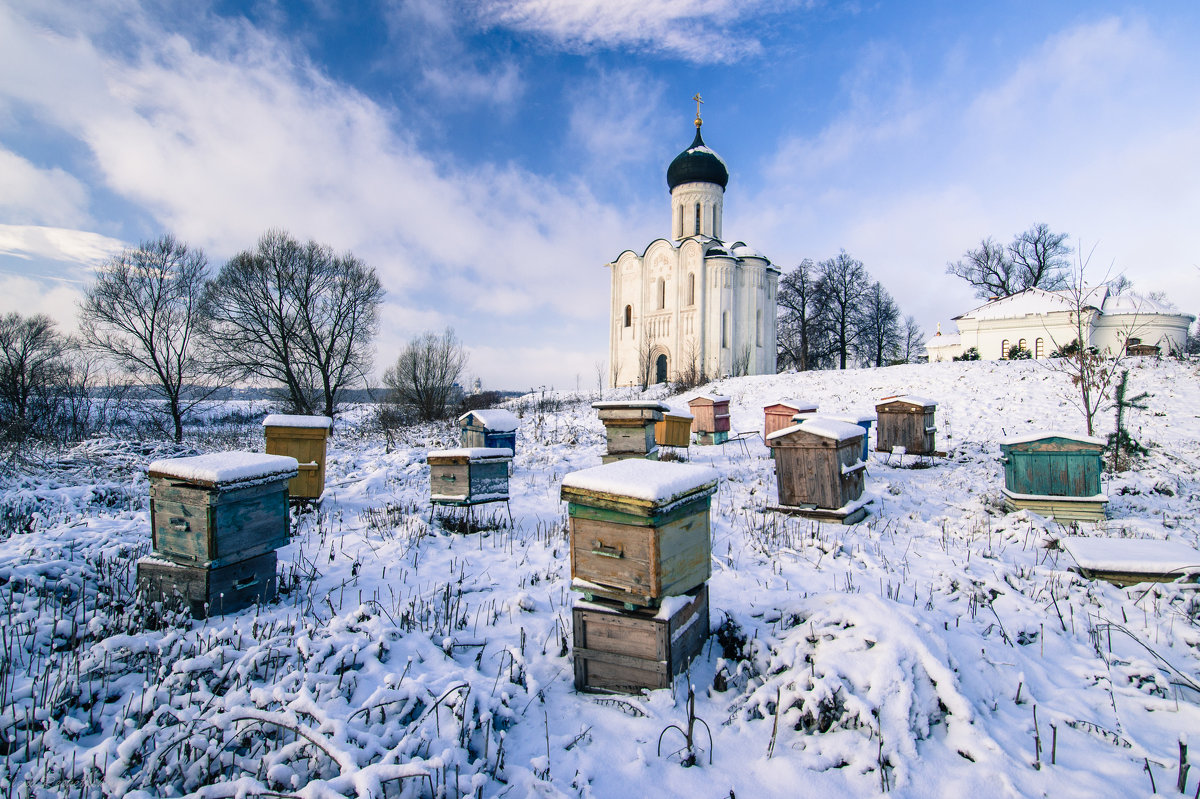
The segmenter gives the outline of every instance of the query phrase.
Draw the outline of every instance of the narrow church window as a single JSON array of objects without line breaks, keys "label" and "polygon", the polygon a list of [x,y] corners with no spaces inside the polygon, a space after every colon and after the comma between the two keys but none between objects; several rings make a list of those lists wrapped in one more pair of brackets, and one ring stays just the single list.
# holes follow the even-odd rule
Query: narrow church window
[{"label": "narrow church window", "polygon": [[665,308],[665,282],[661,277],[657,282],[656,286],[657,302],[657,309],[661,310]]},{"label": "narrow church window", "polygon": [[632,310],[630,305],[626,305],[624,312],[624,327],[631,327],[631,312]]},{"label": "narrow church window", "polygon": [[1002,341],[1001,352],[1001,359],[1007,359],[1009,352],[1009,340],[1005,339]]},{"label": "narrow church window", "polygon": [[722,312],[721,342],[721,346],[726,349],[729,345],[729,311]]},{"label": "narrow church window", "polygon": [[1043,338],[1040,337],[1035,340],[1035,357],[1040,359],[1045,357],[1044,347],[1045,347]]},{"label": "narrow church window", "polygon": [[756,313],[756,346],[762,348],[762,311],[758,310]]},{"label": "narrow church window", "polygon": [[690,307],[695,304],[695,273],[689,273],[688,278],[687,303]]},{"label": "narrow church window", "polygon": [[701,207],[698,202],[695,206],[695,218],[694,222],[695,228],[695,235],[699,235],[701,232]]}]

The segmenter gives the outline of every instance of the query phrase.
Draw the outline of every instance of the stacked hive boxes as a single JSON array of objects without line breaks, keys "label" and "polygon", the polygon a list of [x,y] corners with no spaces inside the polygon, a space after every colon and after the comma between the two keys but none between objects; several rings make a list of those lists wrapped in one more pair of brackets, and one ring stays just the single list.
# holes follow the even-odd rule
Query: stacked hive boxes
[{"label": "stacked hive boxes", "polygon": [[697,442],[704,445],[721,444],[729,439],[730,425],[730,398],[726,396],[711,395],[697,397],[689,401],[689,406],[694,416],[692,431],[697,434]]},{"label": "stacked hive boxes", "polygon": [[601,460],[606,464],[619,460],[633,458],[658,460],[659,454],[655,431],[656,423],[663,421],[665,413],[670,410],[665,404],[655,401],[603,401],[593,403],[592,407],[597,409],[599,418],[605,426],[607,449]]},{"label": "stacked hive boxes", "polygon": [[667,687],[699,651],[708,634],[708,596],[706,582],[711,573],[711,533],[709,506],[719,478],[713,468],[630,458],[573,473],[563,480],[562,498],[569,503],[572,588],[584,594],[573,610],[575,683],[578,690],[628,692]]},{"label": "stacked hive boxes", "polygon": [[182,596],[196,618],[236,611],[252,603],[272,598],[276,588],[276,549],[286,544],[289,536],[288,482],[298,474],[297,460],[293,457],[243,452],[226,452],[186,458],[158,460],[149,465],[151,504],[152,554],[137,561],[137,585],[153,600]]}]

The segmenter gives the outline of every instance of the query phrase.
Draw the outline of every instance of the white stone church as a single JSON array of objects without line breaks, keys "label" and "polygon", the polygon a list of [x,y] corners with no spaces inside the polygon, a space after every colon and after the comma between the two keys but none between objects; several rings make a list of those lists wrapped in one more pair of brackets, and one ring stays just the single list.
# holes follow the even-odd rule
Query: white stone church
[{"label": "white stone church", "polygon": [[673,160],[666,171],[672,209],[671,236],[652,241],[640,255],[628,249],[606,266],[611,270],[610,385],[623,386],[670,381],[690,368],[709,377],[776,373],[776,291],[780,271],[770,260],[742,242],[725,243],[722,235],[723,197],[730,173],[720,156],[705,144],[700,134],[701,120],[697,113],[695,141]]}]

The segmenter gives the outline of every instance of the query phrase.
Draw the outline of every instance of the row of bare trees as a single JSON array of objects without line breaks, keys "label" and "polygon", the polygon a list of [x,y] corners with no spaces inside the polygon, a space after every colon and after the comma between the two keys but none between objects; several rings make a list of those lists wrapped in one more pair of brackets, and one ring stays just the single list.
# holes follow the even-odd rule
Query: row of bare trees
[{"label": "row of bare trees", "polygon": [[914,317],[902,315],[898,305],[880,282],[872,279],[862,263],[842,250],[837,256],[818,262],[806,259],[781,279],[777,296],[778,310],[778,363],[780,369],[792,368],[800,371],[831,368],[845,369],[853,363],[877,366],[914,359],[921,351],[923,334]]},{"label": "row of bare trees", "polygon": [[210,275],[205,254],[168,235],[126,250],[103,264],[81,303],[78,341],[58,334],[48,317],[6,316],[0,328],[0,421],[9,432],[34,433],[56,399],[69,395],[72,382],[85,382],[97,356],[115,371],[117,382],[138,387],[150,398],[176,441],[182,440],[184,421],[197,405],[222,388],[246,381],[271,387],[292,412],[332,414],[341,394],[366,380],[383,291],[375,270],[351,254],[339,255],[317,242],[301,243],[282,230],[268,230],[254,248],[234,255],[215,275]]}]

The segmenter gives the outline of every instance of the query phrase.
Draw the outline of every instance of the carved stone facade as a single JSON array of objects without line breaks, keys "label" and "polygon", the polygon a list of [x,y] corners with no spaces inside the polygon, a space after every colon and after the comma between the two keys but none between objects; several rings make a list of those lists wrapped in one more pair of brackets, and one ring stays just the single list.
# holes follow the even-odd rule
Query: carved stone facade
[{"label": "carved stone facade", "polygon": [[[671,381],[688,372],[710,378],[743,374],[773,374],[776,370],[776,293],[780,270],[765,257],[739,241],[729,245],[721,240],[724,186],[728,175],[719,156],[703,145],[698,128],[695,143],[674,160],[668,173],[672,213],[672,238],[652,241],[640,255],[628,249],[606,266],[612,271],[609,370],[610,385],[621,386]],[[676,182],[673,173],[702,179]],[[698,165],[688,159],[705,159]]]}]

